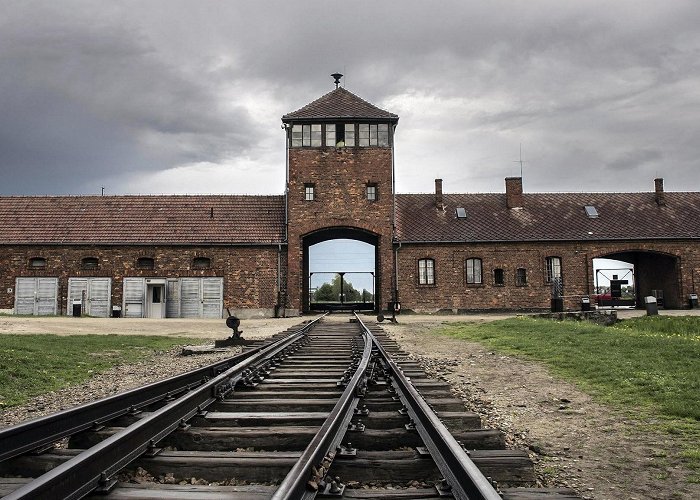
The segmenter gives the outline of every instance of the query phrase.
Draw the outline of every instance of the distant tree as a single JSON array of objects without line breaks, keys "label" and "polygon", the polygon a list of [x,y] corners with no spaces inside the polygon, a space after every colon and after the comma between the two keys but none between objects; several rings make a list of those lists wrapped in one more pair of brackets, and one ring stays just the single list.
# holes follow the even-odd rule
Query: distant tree
[{"label": "distant tree", "polygon": [[337,295],[334,293],[333,288],[330,283],[325,283],[320,287],[318,288],[314,294],[314,300],[317,302],[324,302],[333,301],[337,300]]},{"label": "distant tree", "polygon": [[[314,301],[321,302],[340,302],[341,289],[340,276],[338,273],[330,283],[325,283],[316,290],[313,297]],[[343,284],[344,302],[355,302],[362,301],[364,296],[366,301],[372,301],[372,294],[363,289],[362,293],[356,290],[350,281],[344,279]]]}]

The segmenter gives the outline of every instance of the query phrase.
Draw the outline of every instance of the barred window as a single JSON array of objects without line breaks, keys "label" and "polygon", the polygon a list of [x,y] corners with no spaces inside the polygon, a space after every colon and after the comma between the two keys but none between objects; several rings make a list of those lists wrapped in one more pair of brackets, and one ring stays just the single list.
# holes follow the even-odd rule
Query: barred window
[{"label": "barred window", "polygon": [[498,269],[494,269],[494,285],[500,286],[504,285],[504,270],[500,268],[496,268]]},{"label": "barred window", "polygon": [[434,264],[434,260],[428,258],[426,259],[419,259],[418,264],[419,284],[428,285],[433,285],[435,282]]},{"label": "barred window", "polygon": [[197,257],[193,259],[193,262],[192,267],[195,269],[209,269],[211,266],[211,262],[210,258],[204,257]]},{"label": "barred window", "polygon": [[516,285],[519,286],[523,286],[527,285],[527,272],[525,268],[518,268],[516,271]]},{"label": "barred window", "polygon": [[561,278],[562,272],[561,258],[554,256],[550,256],[545,258],[546,270],[546,283],[552,283],[554,279]]},{"label": "barred window", "polygon": [[471,258],[466,260],[466,282],[469,284],[482,284],[482,260],[478,258]]},{"label": "barred window", "polygon": [[93,270],[98,268],[99,262],[98,258],[94,257],[87,257],[82,259],[81,263],[82,269],[89,270]]},{"label": "barred window", "polygon": [[29,263],[29,267],[34,269],[41,268],[45,268],[47,264],[47,262],[45,258],[41,257],[35,257],[30,259]]},{"label": "barred window", "polygon": [[137,268],[142,269],[154,269],[154,259],[150,257],[141,257],[137,259]]}]

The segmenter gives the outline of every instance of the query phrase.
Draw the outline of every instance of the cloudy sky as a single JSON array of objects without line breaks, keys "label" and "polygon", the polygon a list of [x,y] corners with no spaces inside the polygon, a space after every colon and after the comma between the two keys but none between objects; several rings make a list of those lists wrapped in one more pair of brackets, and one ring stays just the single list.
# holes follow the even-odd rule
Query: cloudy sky
[{"label": "cloudy sky", "polygon": [[400,1],[118,1],[107,2],[0,0],[0,194],[96,194],[104,185],[106,194],[139,193],[282,193],[284,188],[284,139],[279,117],[304,105],[334,88],[329,73],[342,72],[346,89],[400,116],[396,139],[398,192],[431,192],[435,176],[444,178],[446,192],[502,192],[504,177],[519,174],[519,147],[522,143],[525,191],[651,191],[654,177],[664,176],[667,190],[700,190],[700,4],[697,0],[457,1],[424,2]]}]

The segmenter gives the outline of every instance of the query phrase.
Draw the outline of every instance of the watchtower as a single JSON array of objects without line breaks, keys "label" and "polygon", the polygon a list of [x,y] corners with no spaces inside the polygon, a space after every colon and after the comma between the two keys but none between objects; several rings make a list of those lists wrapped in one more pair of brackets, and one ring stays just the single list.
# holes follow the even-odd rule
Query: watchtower
[{"label": "watchtower", "polygon": [[335,74],[337,88],[307,105],[282,117],[283,126],[286,131],[287,153],[287,188],[286,192],[288,253],[288,306],[304,311],[309,309],[308,284],[309,267],[308,250],[310,245],[331,239],[344,238],[359,240],[375,246],[375,303],[378,307],[391,298],[393,261],[392,256],[392,234],[394,218],[393,189],[393,155],[394,133],[399,116],[378,108],[338,85],[341,75]]}]

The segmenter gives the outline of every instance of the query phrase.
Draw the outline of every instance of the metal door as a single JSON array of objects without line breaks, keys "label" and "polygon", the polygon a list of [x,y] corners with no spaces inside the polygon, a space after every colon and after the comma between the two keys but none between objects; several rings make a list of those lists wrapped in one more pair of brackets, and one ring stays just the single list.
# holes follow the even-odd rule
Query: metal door
[{"label": "metal door", "polygon": [[183,318],[197,318],[201,317],[201,278],[180,278],[180,316]]},{"label": "metal door", "polygon": [[223,278],[202,278],[202,312],[201,317],[206,318],[222,318],[223,300]]},{"label": "metal door", "polygon": [[15,314],[30,315],[57,315],[58,278],[17,278],[15,290]]},{"label": "metal door", "polygon": [[180,317],[180,283],[178,279],[168,279],[166,285],[166,318],[176,318]]},{"label": "metal door", "polygon": [[124,278],[124,283],[123,287],[124,293],[124,317],[141,318],[144,316],[145,291],[145,278]]}]

